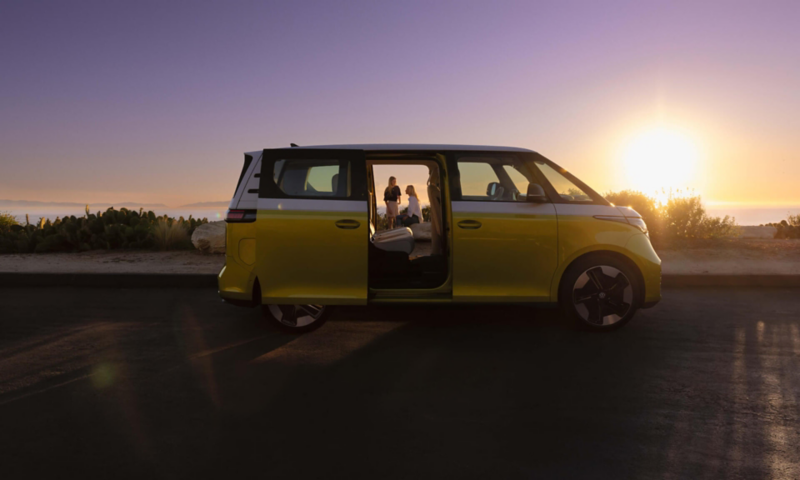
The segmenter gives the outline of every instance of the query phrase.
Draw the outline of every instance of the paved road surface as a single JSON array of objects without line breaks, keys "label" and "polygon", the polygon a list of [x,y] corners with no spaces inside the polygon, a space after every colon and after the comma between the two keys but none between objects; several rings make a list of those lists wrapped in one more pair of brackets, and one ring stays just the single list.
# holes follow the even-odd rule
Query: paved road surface
[{"label": "paved road surface", "polygon": [[554,311],[524,308],[398,309],[346,309],[315,333],[299,337],[276,332],[261,322],[257,311],[222,305],[211,290],[134,290],[53,288],[0,290],[0,477],[10,479],[45,475],[61,478],[78,473],[93,477],[182,478],[240,478],[255,473],[264,478],[749,478],[800,478],[800,294],[786,289],[667,290],[662,305],[641,313],[629,326],[614,334],[590,334],[562,328]]}]

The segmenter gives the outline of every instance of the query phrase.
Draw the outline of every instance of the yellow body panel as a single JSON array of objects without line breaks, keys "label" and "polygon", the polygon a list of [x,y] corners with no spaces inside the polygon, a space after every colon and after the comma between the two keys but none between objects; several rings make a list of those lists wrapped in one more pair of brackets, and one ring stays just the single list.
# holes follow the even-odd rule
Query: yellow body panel
[{"label": "yellow body panel", "polygon": [[[533,219],[517,215],[481,214],[481,229],[467,230],[455,227],[452,260],[453,302],[558,302],[558,288],[565,270],[575,259],[591,252],[610,251],[623,255],[635,263],[642,274],[646,304],[656,302],[661,298],[661,262],[647,237],[627,225],[580,216],[562,217],[557,222],[551,215]],[[227,242],[226,265],[219,275],[220,294],[225,298],[248,301],[252,298],[254,280],[259,277],[264,303],[364,304],[367,300],[367,214],[330,212],[289,212],[259,211],[257,223],[227,224]],[[359,228],[347,230],[336,227],[335,222],[345,218],[361,222]],[[453,213],[453,226],[466,219],[476,219],[476,213]],[[419,300],[412,298],[383,298],[384,303],[401,303]],[[332,245],[339,254],[330,255]],[[439,297],[431,301],[444,301],[436,288]]]},{"label": "yellow body panel", "polygon": [[588,253],[606,251],[614,252],[622,255],[634,262],[640,271],[644,280],[645,302],[658,301],[661,297],[660,289],[661,281],[661,262],[647,237],[635,228],[626,224],[596,219],[590,216],[559,216],[559,227],[558,266],[550,286],[550,299],[554,302],[558,301],[558,291],[561,279],[565,271],[574,260]]},{"label": "yellow body panel", "polygon": [[[278,304],[366,304],[368,287],[367,250],[369,238],[367,212],[339,212],[258,210],[256,224],[256,258],[254,272],[261,286],[263,303]],[[346,229],[337,227],[336,223],[343,220],[358,222],[358,228]]]},{"label": "yellow body panel", "polygon": [[[550,300],[550,283],[557,264],[557,248],[558,230],[556,215],[479,213],[453,212],[453,301],[458,302],[533,302]],[[481,223],[480,229],[465,229],[458,226],[461,221],[477,221]]]},{"label": "yellow body panel", "polygon": [[644,301],[646,303],[653,304],[661,300],[661,261],[653,248],[649,239],[643,234],[637,234],[629,240],[626,246],[628,253],[628,257],[638,264],[643,276],[645,292]]},{"label": "yellow body panel", "polygon": [[255,252],[256,230],[256,223],[228,223],[226,227],[226,264],[218,276],[219,291],[222,296],[230,299],[248,301],[252,299],[254,277],[253,272],[253,263],[250,259],[250,244],[252,244],[252,256]]},{"label": "yellow body panel", "polygon": [[[505,214],[480,214],[481,228],[472,231],[457,227],[459,221],[477,219],[477,214],[453,212],[454,236],[451,260],[453,285],[452,300],[442,297],[442,288],[427,291],[407,291],[395,298],[375,298],[382,303],[418,302],[414,294],[431,294],[431,302],[459,303],[492,302],[558,302],[558,287],[566,269],[577,258],[592,252],[610,251],[623,255],[636,264],[644,281],[644,301],[649,304],[661,299],[661,262],[647,237],[630,226],[583,216],[529,216]],[[254,281],[258,276],[265,303],[365,304],[367,300],[367,214],[332,212],[291,212],[259,211],[256,223],[228,223],[226,265],[219,275],[220,294],[225,298],[248,301],[252,298]],[[347,230],[336,227],[335,221],[349,219],[361,222],[359,228]],[[337,254],[330,255],[332,245]]]}]

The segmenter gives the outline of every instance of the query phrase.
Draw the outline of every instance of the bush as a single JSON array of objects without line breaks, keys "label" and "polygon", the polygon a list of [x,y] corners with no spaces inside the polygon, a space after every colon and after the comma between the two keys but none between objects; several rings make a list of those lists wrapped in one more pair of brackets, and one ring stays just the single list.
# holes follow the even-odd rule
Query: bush
[{"label": "bush", "polygon": [[661,238],[663,229],[663,222],[661,216],[661,211],[656,200],[640,192],[631,190],[627,190],[619,192],[606,194],[605,198],[615,205],[622,206],[628,206],[632,208],[640,214],[647,225],[651,238]]},{"label": "bush", "polygon": [[81,217],[71,216],[57,219],[53,222],[42,218],[37,224],[31,224],[26,215],[26,225],[0,223],[0,253],[28,253],[73,252],[101,249],[150,249],[155,247],[163,249],[193,249],[189,238],[196,227],[207,222],[206,219],[194,219],[190,216],[188,220],[156,216],[152,211],[148,212],[109,208],[104,212],[90,213],[87,206],[86,215]]},{"label": "bush", "polygon": [[16,217],[7,212],[0,212],[0,228],[5,227],[9,227],[13,225],[18,225]]},{"label": "bush", "polygon": [[783,220],[779,223],[770,223],[766,225],[776,227],[776,232],[773,238],[782,239],[800,239],[800,214],[796,215],[789,215],[787,219]]},{"label": "bush", "polygon": [[187,231],[181,218],[179,222],[165,217],[158,220],[153,230],[153,237],[157,248],[163,251],[167,250],[193,248]]},{"label": "bush", "polygon": [[661,204],[654,199],[636,191],[624,191],[616,193],[609,193],[605,197],[615,205],[629,206],[641,214],[649,229],[651,238],[655,243],[673,240],[690,239],[710,239],[734,236],[739,232],[734,218],[728,216],[722,217],[709,217],[706,213],[699,196],[692,196],[684,197],[671,195],[666,204]]}]

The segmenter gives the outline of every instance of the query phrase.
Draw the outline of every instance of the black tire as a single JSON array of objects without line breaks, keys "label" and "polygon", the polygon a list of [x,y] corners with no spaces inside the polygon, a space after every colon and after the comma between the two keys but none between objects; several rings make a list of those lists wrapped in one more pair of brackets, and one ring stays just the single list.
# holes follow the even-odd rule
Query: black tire
[{"label": "black tire", "polygon": [[610,255],[593,255],[579,259],[568,268],[561,283],[559,294],[560,303],[566,317],[572,324],[585,330],[605,332],[619,329],[631,320],[640,306],[641,287],[637,273],[627,262]]},{"label": "black tire", "polygon": [[261,306],[263,315],[271,324],[284,331],[297,334],[310,332],[322,326],[327,320],[330,315],[332,310],[332,306],[316,305],[274,305],[264,304]]}]

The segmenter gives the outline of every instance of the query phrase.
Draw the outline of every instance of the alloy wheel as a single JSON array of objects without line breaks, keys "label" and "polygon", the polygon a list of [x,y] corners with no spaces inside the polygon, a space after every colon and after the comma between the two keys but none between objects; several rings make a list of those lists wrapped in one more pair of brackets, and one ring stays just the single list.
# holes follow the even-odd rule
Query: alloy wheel
[{"label": "alloy wheel", "polygon": [[633,306],[633,286],[624,273],[615,267],[607,266],[593,266],[582,273],[577,279],[573,287],[573,305],[578,315],[587,323],[599,326],[607,326],[615,324],[624,318],[631,310]]},{"label": "alloy wheel", "polygon": [[320,319],[325,311],[325,306],[321,305],[278,305],[270,304],[268,307],[271,313],[280,323],[289,327],[301,328],[309,325]]}]

